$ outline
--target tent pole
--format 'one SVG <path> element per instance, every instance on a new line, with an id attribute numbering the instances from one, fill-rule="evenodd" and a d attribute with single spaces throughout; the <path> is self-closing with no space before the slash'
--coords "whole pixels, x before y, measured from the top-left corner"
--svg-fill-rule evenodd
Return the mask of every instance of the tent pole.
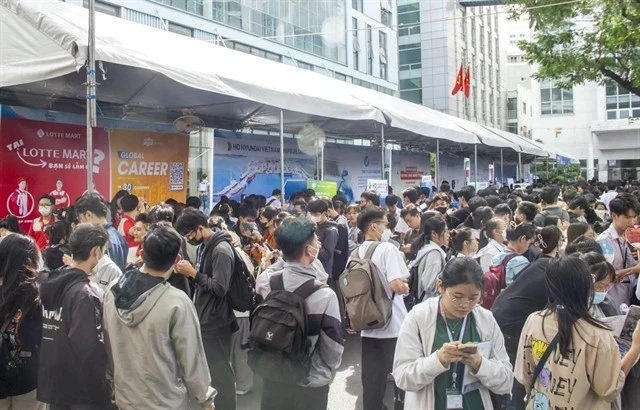
<path id="1" fill-rule="evenodd" d="M 285 188 L 284 190 L 285 182 L 285 176 L 284 153 L 284 117 L 283 110 L 280 110 L 280 176 L 281 202 L 282 206 L 284 210 Z"/>
<path id="2" fill-rule="evenodd" d="M 95 75 L 95 0 L 88 0 L 88 6 L 89 14 L 88 47 L 87 88 L 86 128 L 87 146 L 86 164 L 87 162 L 87 193 L 91 193 L 94 191 L 93 176 L 93 142 L 92 127 L 96 127 L 96 98 Z"/>
<path id="3" fill-rule="evenodd" d="M 474 179 L 476 190 L 478 189 L 478 163 L 477 148 L 477 144 L 478 143 L 474 144 L 474 165 L 475 171 Z"/>
<path id="4" fill-rule="evenodd" d="M 505 185 L 504 184 L 505 179 L 504 176 L 504 167 L 503 152 L 503 148 L 500 148 L 500 154 L 501 172 L 501 179 L 500 177 L 501 182 L 501 186 Z"/>
<path id="5" fill-rule="evenodd" d="M 210 167 L 211 165 L 209 184 L 209 190 L 208 194 L 209 198 L 209 208 L 207 211 L 207 215 L 211 211 L 212 207 L 213 199 L 214 188 L 215 166 L 215 129 L 209 129 L 208 132 L 211 132 L 211 158 Z M 202 127 L 199 131 L 202 139 Z"/>
<path id="6" fill-rule="evenodd" d="M 439 170 L 440 162 L 440 143 L 439 139 L 436 139 L 436 143 L 435 172 L 435 180 L 434 184 L 435 186 L 439 186 L 440 176 L 440 168 Z"/>
<path id="7" fill-rule="evenodd" d="M 522 173 L 522 163 L 521 154 L 522 153 L 518 152 L 518 172 L 519 180 L 524 181 L 524 179 Z"/>
<path id="8" fill-rule="evenodd" d="M 384 129 L 384 125 L 382 125 L 381 128 L 381 179 L 384 180 L 385 178 L 385 142 Z"/>

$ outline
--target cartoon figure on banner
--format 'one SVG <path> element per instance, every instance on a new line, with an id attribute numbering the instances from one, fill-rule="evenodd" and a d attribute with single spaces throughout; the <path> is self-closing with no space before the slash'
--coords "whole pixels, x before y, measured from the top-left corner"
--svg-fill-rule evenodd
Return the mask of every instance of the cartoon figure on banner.
<path id="1" fill-rule="evenodd" d="M 27 181 L 23 178 L 19 178 L 18 183 L 18 187 L 7 199 L 7 206 L 8 212 L 20 219 L 27 217 L 32 212 L 34 205 L 34 200 L 32 195 L 27 190 Z"/>
<path id="2" fill-rule="evenodd" d="M 338 187 L 338 192 L 342 192 L 349 202 L 351 202 L 354 200 L 354 196 L 353 191 L 346 179 L 346 178 L 349 174 L 347 170 L 343 170 L 341 174 L 341 180 Z"/>
<path id="3" fill-rule="evenodd" d="M 56 184 L 56 189 L 55 189 L 49 193 L 55 200 L 55 209 L 60 209 L 68 207 L 70 203 L 70 199 L 68 194 L 63 190 L 63 183 L 62 179 L 57 179 Z"/>

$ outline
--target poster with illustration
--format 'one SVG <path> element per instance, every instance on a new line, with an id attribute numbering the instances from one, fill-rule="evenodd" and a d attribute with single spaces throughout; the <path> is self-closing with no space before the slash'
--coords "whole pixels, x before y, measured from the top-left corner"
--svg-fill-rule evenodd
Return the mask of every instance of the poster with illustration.
<path id="1" fill-rule="evenodd" d="M 0 215 L 14 215 L 20 221 L 21 229 L 26 231 L 34 218 L 38 216 L 37 201 L 42 194 L 51 194 L 55 200 L 56 208 L 66 207 L 86 191 L 86 128 L 73 125 L 28 120 L 13 118 L 3 118 L 0 122 L 0 130 L 2 178 L 0 180 Z M 103 129 L 95 128 L 93 132 L 93 170 L 95 189 L 104 195 L 109 195 L 110 161 L 108 135 Z"/>
<path id="2" fill-rule="evenodd" d="M 279 139 L 232 132 L 220 130 L 216 130 L 214 142 L 215 146 L 213 189 L 213 201 L 217 203 L 223 195 L 235 200 L 240 201 L 243 195 L 247 196 L 252 194 L 270 196 L 273 190 L 280 187 L 280 150 Z M 297 148 L 294 141 L 286 141 L 285 146 L 285 181 L 292 179 L 313 179 L 315 167 L 313 157 L 307 156 Z"/>
<path id="3" fill-rule="evenodd" d="M 183 134 L 173 134 L 126 130 L 114 130 L 110 132 L 111 150 L 111 161 L 112 177 L 111 188 L 114 193 L 120 190 L 126 190 L 138 197 L 140 201 L 145 201 L 150 204 L 161 203 L 170 197 L 182 203 L 186 200 L 186 173 L 189 151 L 189 135 Z"/>

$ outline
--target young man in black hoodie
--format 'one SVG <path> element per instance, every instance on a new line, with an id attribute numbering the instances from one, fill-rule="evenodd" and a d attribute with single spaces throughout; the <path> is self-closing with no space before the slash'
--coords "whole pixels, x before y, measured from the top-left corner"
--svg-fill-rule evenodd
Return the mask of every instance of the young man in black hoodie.
<path id="1" fill-rule="evenodd" d="M 205 352 L 212 379 L 211 385 L 219 392 L 214 402 L 217 409 L 236 410 L 235 376 L 231 364 L 231 352 L 232 336 L 239 328 L 227 296 L 234 267 L 234 251 L 231 244 L 231 236 L 225 231 L 214 232 L 208 225 L 207 215 L 198 210 L 187 207 L 176 221 L 176 229 L 192 245 L 199 245 L 197 252 L 197 259 L 195 268 L 186 261 L 180 261 L 175 268 L 176 272 L 193 278 L 195 282 L 194 302 L 200 323 Z"/>
<path id="2" fill-rule="evenodd" d="M 79 224 L 69 238 L 69 246 L 74 258 L 71 266 L 61 268 L 51 273 L 40 289 L 43 308 L 43 328 L 38 377 L 38 400 L 50 404 L 50 410 L 96 410 L 109 409 L 111 404 L 111 392 L 106 377 L 108 360 L 101 327 L 102 317 L 102 296 L 98 287 L 90 282 L 89 276 L 106 251 L 108 244 L 108 234 L 103 227 L 90 224 Z"/>

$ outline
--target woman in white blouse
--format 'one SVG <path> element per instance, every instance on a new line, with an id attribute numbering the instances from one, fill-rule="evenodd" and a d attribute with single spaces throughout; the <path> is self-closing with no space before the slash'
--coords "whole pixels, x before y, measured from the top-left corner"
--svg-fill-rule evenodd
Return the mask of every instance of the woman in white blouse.
<path id="1" fill-rule="evenodd" d="M 480 250 L 476 253 L 475 258 L 478 259 L 483 271 L 484 272 L 488 272 L 493 258 L 495 256 L 505 249 L 505 245 L 503 243 L 505 239 L 506 225 L 505 221 L 500 218 L 493 218 L 487 222 L 484 228 L 481 232 L 480 242 L 479 244 Z"/>

